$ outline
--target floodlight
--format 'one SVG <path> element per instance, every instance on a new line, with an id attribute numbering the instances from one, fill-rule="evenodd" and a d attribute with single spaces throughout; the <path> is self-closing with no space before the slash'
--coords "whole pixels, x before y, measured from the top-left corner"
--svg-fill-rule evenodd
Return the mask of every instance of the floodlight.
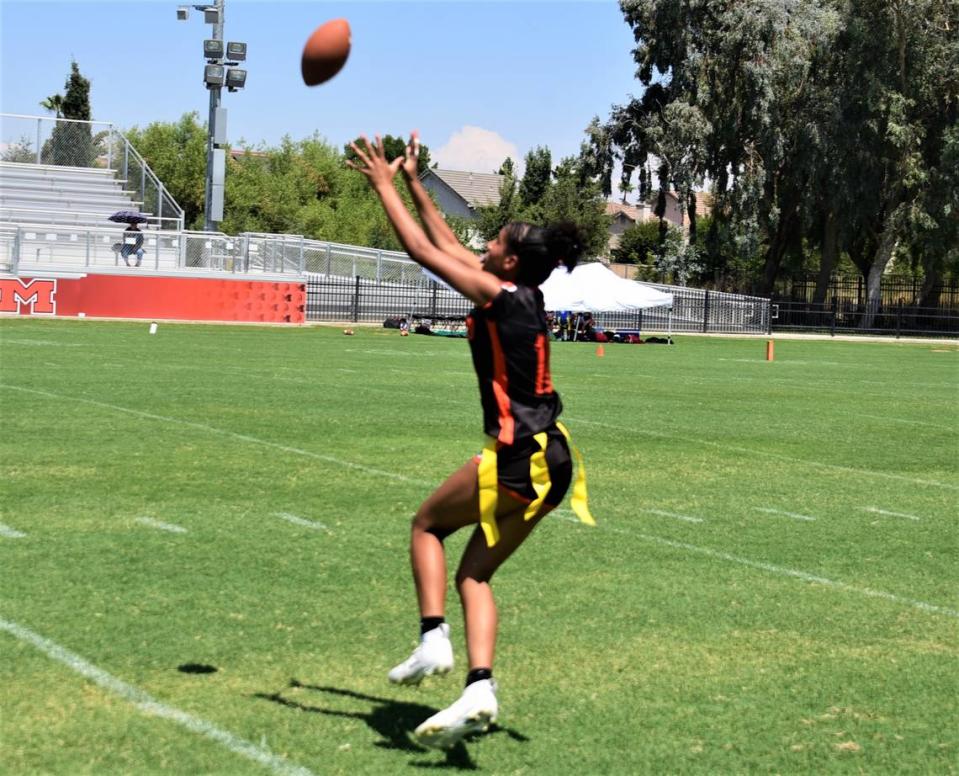
<path id="1" fill-rule="evenodd" d="M 243 69 L 233 68 L 229 68 L 226 73 L 226 86 L 231 90 L 239 89 L 244 87 L 247 75 L 247 71 Z"/>
<path id="2" fill-rule="evenodd" d="M 225 76 L 224 67 L 220 65 L 215 65 L 207 64 L 204 70 L 204 81 L 208 89 L 223 85 Z"/>
<path id="3" fill-rule="evenodd" d="M 203 41 L 204 49 L 204 56 L 206 59 L 215 60 L 223 58 L 224 50 L 223 40 L 207 39 Z"/>
<path id="4" fill-rule="evenodd" d="M 226 48 L 227 55 L 226 58 L 231 61 L 240 62 L 246 60 L 247 48 L 247 44 L 244 42 L 228 42 Z"/>
<path id="5" fill-rule="evenodd" d="M 189 16 L 189 7 L 185 6 L 181 6 L 177 8 L 177 19 L 183 21 L 188 20 Z"/>
<path id="6" fill-rule="evenodd" d="M 208 7 L 204 9 L 204 17 L 205 23 L 216 25 L 220 22 L 220 16 L 219 9 L 215 7 Z"/>

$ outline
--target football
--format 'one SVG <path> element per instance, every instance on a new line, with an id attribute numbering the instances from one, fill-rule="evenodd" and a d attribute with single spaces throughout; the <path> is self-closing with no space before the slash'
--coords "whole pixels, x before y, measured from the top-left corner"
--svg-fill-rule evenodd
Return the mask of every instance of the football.
<path id="1" fill-rule="evenodd" d="M 335 19 L 322 24 L 309 37 L 304 47 L 301 62 L 302 77 L 306 85 L 315 86 L 328 81 L 342 69 L 349 55 L 351 44 L 351 32 L 349 24 L 345 19 Z"/>

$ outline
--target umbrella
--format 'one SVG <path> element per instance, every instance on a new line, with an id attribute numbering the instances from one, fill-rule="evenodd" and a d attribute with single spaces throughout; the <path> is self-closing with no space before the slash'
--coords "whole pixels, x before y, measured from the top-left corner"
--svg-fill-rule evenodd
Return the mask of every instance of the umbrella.
<path id="1" fill-rule="evenodd" d="M 128 210 L 122 210 L 116 212 L 107 219 L 113 222 L 134 224 L 135 223 L 143 223 L 149 221 L 148 217 L 136 211 Z"/>

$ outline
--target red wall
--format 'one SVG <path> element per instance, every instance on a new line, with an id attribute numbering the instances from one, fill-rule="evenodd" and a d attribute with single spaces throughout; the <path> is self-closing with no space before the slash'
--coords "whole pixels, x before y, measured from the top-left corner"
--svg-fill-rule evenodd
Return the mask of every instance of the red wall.
<path id="1" fill-rule="evenodd" d="M 34 277 L 0 278 L 0 312 L 33 315 L 77 316 L 149 319 L 304 323 L 306 296 L 304 283 L 173 277 L 94 275 L 77 278 L 52 278 Z"/>

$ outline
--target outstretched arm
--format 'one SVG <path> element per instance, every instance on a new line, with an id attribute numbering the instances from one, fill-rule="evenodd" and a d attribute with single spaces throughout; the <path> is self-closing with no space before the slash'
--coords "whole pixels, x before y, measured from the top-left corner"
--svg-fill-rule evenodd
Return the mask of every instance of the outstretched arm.
<path id="1" fill-rule="evenodd" d="M 455 258 L 471 266 L 476 266 L 480 264 L 478 257 L 471 251 L 461 244 L 433 202 L 418 176 L 419 144 L 418 132 L 414 131 L 411 136 L 401 168 L 413 201 L 427 235 L 434 246 Z"/>
<path id="2" fill-rule="evenodd" d="M 393 184 L 393 179 L 403 160 L 399 158 L 387 163 L 381 141 L 378 135 L 372 145 L 363 137 L 364 150 L 354 143 L 350 143 L 361 164 L 346 161 L 348 165 L 366 176 L 374 190 L 380 198 L 388 218 L 407 252 L 414 260 L 443 279 L 458 291 L 478 305 L 486 304 L 500 292 L 501 283 L 494 275 L 483 270 L 478 262 L 470 265 L 436 247 L 407 209 Z"/>

